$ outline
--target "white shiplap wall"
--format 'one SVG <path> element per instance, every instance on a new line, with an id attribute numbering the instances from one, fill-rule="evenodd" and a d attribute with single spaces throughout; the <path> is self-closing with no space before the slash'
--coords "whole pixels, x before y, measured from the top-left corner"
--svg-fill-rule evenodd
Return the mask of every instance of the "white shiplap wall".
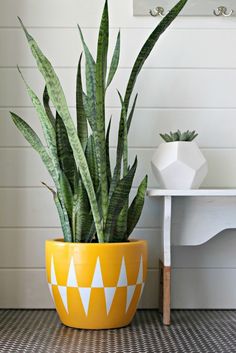
<path id="1" fill-rule="evenodd" d="M 0 172 L 0 308 L 21 308 L 47 308 L 52 306 L 46 285 L 44 270 L 44 239 L 56 237 L 61 234 L 57 216 L 50 194 L 40 184 L 41 180 L 51 181 L 38 157 L 12 124 L 9 118 L 9 110 L 14 110 L 26 119 L 33 127 L 38 128 L 39 124 L 26 93 L 24 85 L 17 72 L 16 65 L 20 66 L 26 78 L 38 93 L 44 87 L 15 16 L 19 15 L 51 59 L 62 81 L 72 113 L 74 111 L 75 71 L 81 47 L 76 26 L 79 22 L 90 45 L 94 48 L 103 0 L 43 0 L 39 1 L 23 0 L 1 0 L 0 11 Z M 138 185 L 144 171 L 149 172 L 149 186 L 155 186 L 156 182 L 150 170 L 150 160 L 156 146 L 160 143 L 159 132 L 174 129 L 196 129 L 199 133 L 198 141 L 209 163 L 209 173 L 204 186 L 236 187 L 236 19 L 204 18 L 179 18 L 163 36 L 145 65 L 136 87 L 139 92 L 139 101 L 129 141 L 131 159 L 136 153 L 139 158 L 139 166 L 134 187 Z M 174 266 L 173 275 L 173 308 L 236 308 L 236 255 L 236 232 L 229 231 L 198 248 L 189 247 L 173 249 Z M 114 115 L 114 126 L 112 132 L 112 143 L 115 147 L 118 110 L 119 104 L 115 88 L 123 91 L 130 68 L 144 40 L 156 24 L 157 18 L 132 17 L 132 0 L 110 0 L 111 27 L 111 38 L 113 45 L 118 28 L 121 28 L 122 39 L 120 68 L 107 100 L 108 111 Z M 160 238 L 160 205 L 158 201 L 147 199 L 142 217 L 134 236 L 148 240 L 150 249 L 148 281 L 142 302 L 143 307 L 158 307 L 158 262 Z"/>

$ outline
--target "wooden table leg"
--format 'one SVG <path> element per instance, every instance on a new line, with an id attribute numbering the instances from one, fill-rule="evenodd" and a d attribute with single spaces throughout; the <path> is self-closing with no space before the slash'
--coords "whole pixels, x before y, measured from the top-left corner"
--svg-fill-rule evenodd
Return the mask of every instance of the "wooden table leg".
<path id="1" fill-rule="evenodd" d="M 160 286 L 159 305 L 159 309 L 163 314 L 163 324 L 166 325 L 170 325 L 170 317 L 171 309 L 170 305 L 171 291 L 171 267 L 168 267 L 164 266 L 162 261 L 160 261 Z"/>
<path id="2" fill-rule="evenodd" d="M 170 325 L 170 300 L 171 280 L 171 267 L 164 266 L 162 261 L 160 261 L 160 285 L 159 306 L 160 310 L 163 314 L 163 324 L 166 325 Z"/>
<path id="3" fill-rule="evenodd" d="M 163 314 L 163 325 L 170 325 L 171 305 L 171 218 L 172 204 L 172 200 L 171 196 L 164 196 L 163 219 L 163 232 L 162 243 L 163 261 L 160 261 L 160 270 L 161 274 L 160 285 L 160 307 Z"/>

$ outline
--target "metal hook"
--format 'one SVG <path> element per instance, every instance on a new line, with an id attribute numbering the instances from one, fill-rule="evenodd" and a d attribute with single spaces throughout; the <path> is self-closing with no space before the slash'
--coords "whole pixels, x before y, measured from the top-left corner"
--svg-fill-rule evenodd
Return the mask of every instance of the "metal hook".
<path id="1" fill-rule="evenodd" d="M 151 10 L 149 11 L 150 15 L 154 17 L 159 16 L 163 17 L 165 16 L 164 13 L 164 8 L 162 7 L 157 7 L 153 9 L 149 9 Z"/>
<path id="2" fill-rule="evenodd" d="M 215 10 L 213 12 L 215 16 L 219 16 L 230 17 L 233 13 L 234 11 L 231 9 L 229 13 L 226 12 L 228 11 L 227 8 L 224 6 L 220 6 Z"/>

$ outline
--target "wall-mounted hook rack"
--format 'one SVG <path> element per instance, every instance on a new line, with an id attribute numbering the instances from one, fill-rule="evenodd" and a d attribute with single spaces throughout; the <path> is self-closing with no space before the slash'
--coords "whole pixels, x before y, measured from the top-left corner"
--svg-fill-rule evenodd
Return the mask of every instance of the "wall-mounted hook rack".
<path id="1" fill-rule="evenodd" d="M 154 9 L 150 9 L 149 14 L 150 12 L 150 15 L 154 17 L 159 16 L 163 17 L 165 16 L 164 9 L 163 7 L 155 7 Z"/>
<path id="2" fill-rule="evenodd" d="M 230 11 L 229 9 L 229 13 L 227 7 L 223 6 L 219 6 L 216 10 L 213 11 L 214 15 L 217 16 L 221 16 L 228 17 L 232 16 L 232 15 L 234 12 L 235 11 L 231 9 Z"/>
<path id="3" fill-rule="evenodd" d="M 228 17 L 236 17 L 236 0 L 188 0 L 186 5 L 180 15 L 185 16 L 205 16 Z M 171 0 L 133 0 L 134 4 L 134 16 L 144 16 L 161 17 L 165 16 L 177 1 Z"/>

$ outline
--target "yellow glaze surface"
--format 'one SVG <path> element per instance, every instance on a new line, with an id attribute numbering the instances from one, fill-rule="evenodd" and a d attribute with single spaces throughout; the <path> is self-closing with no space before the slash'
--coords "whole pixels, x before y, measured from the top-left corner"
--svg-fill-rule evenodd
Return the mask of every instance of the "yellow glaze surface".
<path id="1" fill-rule="evenodd" d="M 131 321 L 136 311 L 139 300 L 143 289 L 147 271 L 147 245 L 145 241 L 139 240 L 135 240 L 125 243 L 86 244 L 74 243 L 66 243 L 62 240 L 56 240 L 52 241 L 46 241 L 46 267 L 48 284 L 59 316 L 63 324 L 74 328 L 97 329 L 114 328 L 128 325 Z"/>

